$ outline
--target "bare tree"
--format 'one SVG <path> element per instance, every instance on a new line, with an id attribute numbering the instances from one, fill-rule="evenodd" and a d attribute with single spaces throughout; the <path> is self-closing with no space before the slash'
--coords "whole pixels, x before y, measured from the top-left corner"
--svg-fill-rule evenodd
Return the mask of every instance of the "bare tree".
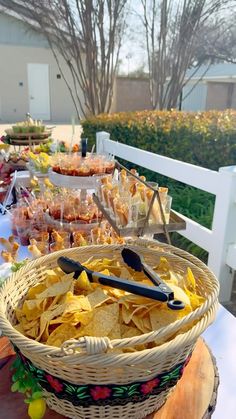
<path id="1" fill-rule="evenodd" d="M 236 64 L 236 11 L 235 11 L 226 18 L 224 15 L 216 19 L 212 20 L 205 25 L 198 34 L 196 42 L 194 57 L 196 64 L 204 64 L 209 61 L 213 63 L 226 62 Z"/>
<path id="2" fill-rule="evenodd" d="M 179 97 L 184 86 L 189 80 L 186 80 L 186 73 L 188 69 L 195 66 L 190 77 L 194 76 L 202 63 L 207 61 L 209 64 L 214 61 L 215 57 L 220 55 L 219 51 L 216 46 L 217 36 L 219 36 L 219 28 L 214 19 L 220 11 L 223 11 L 224 7 L 235 2 L 228 0 L 141 0 L 143 12 L 141 18 L 145 29 L 146 45 L 148 61 L 151 100 L 153 108 L 168 109 L 177 107 Z M 211 30 L 211 38 L 208 38 L 206 29 L 207 25 Z M 205 30 L 205 38 L 198 36 Z M 203 44 L 199 43 L 202 38 Z M 199 53 L 203 47 L 202 54 Z M 196 58 L 198 52 L 198 60 Z"/>
<path id="3" fill-rule="evenodd" d="M 79 118 L 80 118 L 80 108 L 84 116 L 90 114 L 98 114 L 104 112 L 109 112 L 112 103 L 114 80 L 116 73 L 121 42 L 125 27 L 126 17 L 126 7 L 129 0 L 0 0 L 1 11 L 12 11 L 23 18 L 30 26 L 45 36 L 48 42 L 69 90 Z M 63 69 L 61 57 L 65 62 L 72 81 L 71 83 Z"/>

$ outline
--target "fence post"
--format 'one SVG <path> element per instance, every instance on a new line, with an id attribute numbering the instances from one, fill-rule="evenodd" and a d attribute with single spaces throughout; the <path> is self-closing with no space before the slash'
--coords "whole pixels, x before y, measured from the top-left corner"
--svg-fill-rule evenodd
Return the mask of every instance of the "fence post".
<path id="1" fill-rule="evenodd" d="M 221 178 L 217 195 L 216 195 L 214 212 L 212 230 L 212 240 L 211 251 L 209 252 L 208 265 L 211 270 L 215 273 L 220 282 L 220 301 L 223 302 L 229 301 L 231 297 L 232 288 L 234 273 L 233 268 L 227 265 L 227 255 L 230 245 L 236 243 L 236 166 L 221 167 L 219 171 Z"/>
<path id="2" fill-rule="evenodd" d="M 96 133 L 96 152 L 99 154 L 103 154 L 105 150 L 104 149 L 104 145 L 103 140 L 105 140 L 110 139 L 110 135 L 109 133 L 104 131 L 101 131 Z"/>

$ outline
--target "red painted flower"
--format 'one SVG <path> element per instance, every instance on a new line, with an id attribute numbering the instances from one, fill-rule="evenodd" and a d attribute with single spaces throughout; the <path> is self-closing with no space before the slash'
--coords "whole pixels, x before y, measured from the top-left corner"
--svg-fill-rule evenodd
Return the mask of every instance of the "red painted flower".
<path id="1" fill-rule="evenodd" d="M 152 392 L 153 389 L 158 386 L 158 385 L 160 381 L 158 378 L 154 378 L 156 379 L 153 379 L 141 385 L 141 391 L 143 394 L 147 394 L 151 392 Z"/>
<path id="2" fill-rule="evenodd" d="M 90 392 L 94 400 L 105 399 L 109 397 L 111 393 L 111 389 L 107 387 L 94 386 L 96 387 L 92 389 L 91 388 Z"/>
<path id="3" fill-rule="evenodd" d="M 50 375 L 46 375 L 46 378 L 49 383 L 53 389 L 57 392 L 61 392 L 63 389 L 63 384 L 58 381 L 58 380 L 54 378 Z"/>

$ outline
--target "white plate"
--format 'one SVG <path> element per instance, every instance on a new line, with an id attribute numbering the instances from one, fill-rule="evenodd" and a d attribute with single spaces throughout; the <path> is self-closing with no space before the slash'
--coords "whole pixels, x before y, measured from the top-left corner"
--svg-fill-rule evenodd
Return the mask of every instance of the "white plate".
<path id="1" fill-rule="evenodd" d="M 68 188 L 75 189 L 95 189 L 97 188 L 96 181 L 101 177 L 96 175 L 92 176 L 83 177 L 75 176 L 69 176 L 60 174 L 55 172 L 51 169 L 49 169 L 49 171 L 48 175 L 50 180 L 55 186 Z"/>

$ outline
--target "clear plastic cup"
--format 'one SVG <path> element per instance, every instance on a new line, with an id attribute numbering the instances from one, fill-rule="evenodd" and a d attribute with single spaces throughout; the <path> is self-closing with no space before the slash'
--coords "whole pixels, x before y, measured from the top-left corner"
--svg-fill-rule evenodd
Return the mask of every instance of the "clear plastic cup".
<path id="1" fill-rule="evenodd" d="M 52 242 L 57 243 L 59 247 L 60 243 L 63 247 L 61 248 L 69 248 L 71 244 L 71 233 L 67 231 L 63 230 L 53 230 L 51 234 L 51 236 Z"/>
<path id="2" fill-rule="evenodd" d="M 164 212 L 165 218 L 165 222 L 168 224 L 170 220 L 170 216 L 172 201 L 172 197 L 168 195 L 167 194 L 166 200 L 164 206 Z"/>
<path id="3" fill-rule="evenodd" d="M 128 198 L 123 198 L 122 196 L 122 199 L 116 198 L 114 201 L 114 207 L 116 222 L 118 228 L 122 228 L 126 227 L 130 224 L 131 220 L 131 201 L 130 197 Z"/>
<path id="4" fill-rule="evenodd" d="M 49 253 L 49 243 L 48 241 L 46 242 L 42 240 L 40 242 L 39 237 L 37 240 L 33 238 L 30 238 L 30 244 L 33 245 L 35 244 L 40 252 L 41 252 L 42 255 L 45 255 Z"/>
<path id="5" fill-rule="evenodd" d="M 133 227 L 137 227 L 139 216 L 139 205 L 140 205 L 138 201 L 136 202 L 131 202 L 131 218 L 130 223 L 132 226 Z"/>
<path id="6" fill-rule="evenodd" d="M 72 234 L 72 243 L 73 241 L 72 247 L 76 247 L 85 246 L 90 244 L 91 240 L 90 232 L 89 231 L 77 230 L 79 231 L 74 231 Z"/>
<path id="7" fill-rule="evenodd" d="M 31 233 L 31 220 L 27 220 L 22 218 L 17 220 L 16 228 L 17 230 L 17 235 L 22 246 L 26 246 L 29 245 L 29 240 Z"/>

